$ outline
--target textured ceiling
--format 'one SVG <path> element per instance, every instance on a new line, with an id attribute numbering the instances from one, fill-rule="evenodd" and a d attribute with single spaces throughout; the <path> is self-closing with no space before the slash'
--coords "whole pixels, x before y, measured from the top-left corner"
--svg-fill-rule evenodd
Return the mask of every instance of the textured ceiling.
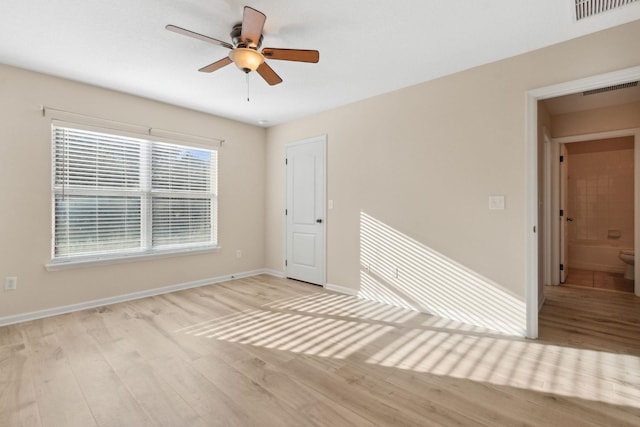
<path id="1" fill-rule="evenodd" d="M 230 0 L 2 0 L 0 19 L 0 62 L 142 96 L 253 124 L 273 125 L 436 78 L 441 76 L 543 47 L 631 21 L 640 19 L 640 2 L 576 23 L 574 16 L 574 0 L 443 0 L 368 1 L 325 0 L 320 2 L 290 0 L 241 2 Z M 285 82 L 271 88 L 255 72 L 249 76 L 250 102 L 246 101 L 247 85 L 246 76 L 232 65 L 211 74 L 199 73 L 197 69 L 227 55 L 227 49 L 165 31 L 164 26 L 171 23 L 227 42 L 232 25 L 240 21 L 246 4 L 267 14 L 263 46 L 320 50 L 320 63 L 314 64 L 268 61 Z"/>

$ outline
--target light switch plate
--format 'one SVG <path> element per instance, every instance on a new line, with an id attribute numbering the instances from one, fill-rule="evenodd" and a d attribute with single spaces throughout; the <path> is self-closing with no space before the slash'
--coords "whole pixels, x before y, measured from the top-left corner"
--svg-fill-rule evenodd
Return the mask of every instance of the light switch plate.
<path id="1" fill-rule="evenodd" d="M 17 289 L 17 277 L 5 277 L 4 288 L 5 291 L 12 291 Z"/>
<path id="2" fill-rule="evenodd" d="M 497 196 L 489 196 L 489 209 L 492 210 L 504 210 L 505 208 L 505 197 L 501 195 Z"/>

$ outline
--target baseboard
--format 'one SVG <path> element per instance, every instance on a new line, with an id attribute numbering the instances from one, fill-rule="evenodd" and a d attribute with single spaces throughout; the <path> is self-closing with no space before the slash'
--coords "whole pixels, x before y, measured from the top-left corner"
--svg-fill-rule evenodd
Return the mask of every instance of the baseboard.
<path id="1" fill-rule="evenodd" d="M 63 314 L 129 301 L 203 286 L 214 284 L 231 280 L 256 276 L 262 274 L 273 274 L 270 270 L 262 269 L 243 272 L 173 285 L 105 298 L 74 304 L 26 313 L 22 314 L 0 317 L 0 327 Z"/>
<path id="2" fill-rule="evenodd" d="M 284 278 L 286 277 L 284 273 L 280 271 L 269 269 L 264 269 L 263 272 L 263 274 L 267 274 L 272 276 L 280 278 Z"/>
<path id="3" fill-rule="evenodd" d="M 328 283 L 324 285 L 324 288 L 328 290 L 340 293 L 355 296 L 357 296 L 358 292 L 358 291 L 352 288 L 350 288 L 338 285 Z"/>
<path id="4" fill-rule="evenodd" d="M 538 310 L 539 312 L 542 308 L 546 300 L 546 296 L 543 295 L 539 302 Z"/>
<path id="5" fill-rule="evenodd" d="M 263 274 L 271 274 L 265 269 L 259 269 L 255 270 L 250 271 L 233 274 L 226 276 L 220 276 L 220 278 L 210 279 L 216 281 L 211 283 L 218 283 L 224 281 L 243 278 L 252 277 Z"/>

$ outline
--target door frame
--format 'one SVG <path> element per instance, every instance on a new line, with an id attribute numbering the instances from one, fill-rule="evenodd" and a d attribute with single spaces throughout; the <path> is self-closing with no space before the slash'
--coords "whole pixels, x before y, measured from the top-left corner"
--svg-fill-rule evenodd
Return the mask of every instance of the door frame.
<path id="1" fill-rule="evenodd" d="M 554 188 L 559 189 L 559 205 L 561 212 L 562 210 L 564 215 L 560 216 L 558 211 L 554 214 L 558 216 L 559 222 L 559 241 L 550 243 L 554 245 L 558 244 L 560 256 L 558 265 L 560 281 L 560 284 L 564 284 L 566 281 L 568 266 L 568 240 L 567 236 L 568 232 L 568 195 L 569 187 L 568 183 L 569 171 L 569 161 L 568 152 L 565 144 L 556 142 L 559 146 L 560 156 L 564 159 L 559 164 L 560 173 L 559 176 L 560 180 L 559 185 L 554 185 Z"/>
<path id="2" fill-rule="evenodd" d="M 539 265 L 537 228 L 539 223 L 538 212 L 538 112 L 537 105 L 538 101 L 592 89 L 624 83 L 640 79 L 640 66 L 625 69 L 530 90 L 526 92 L 525 127 L 525 196 L 526 204 L 525 227 L 525 276 L 527 337 L 533 339 L 538 338 L 538 319 L 539 303 L 538 298 L 539 284 L 538 269 Z M 640 230 L 636 227 L 635 245 L 638 245 L 638 238 Z M 639 283 L 636 279 L 636 295 L 640 296 Z M 638 198 L 636 196 L 636 209 Z"/>
<path id="3" fill-rule="evenodd" d="M 322 161 L 323 179 L 322 183 L 324 199 L 323 202 L 323 218 L 322 239 L 323 249 L 321 253 L 322 258 L 321 281 L 320 286 L 326 287 L 327 257 L 327 229 L 328 225 L 327 216 L 327 135 L 323 134 L 318 136 L 308 138 L 285 144 L 284 147 L 284 154 L 283 165 L 285 166 L 284 181 L 284 201 L 283 214 L 288 207 L 287 203 L 289 183 L 286 168 L 286 161 L 288 149 L 296 146 L 320 142 L 323 147 L 323 157 Z M 288 222 L 285 214 L 284 221 L 284 245 L 283 260 L 287 260 L 288 250 Z M 284 275 L 288 278 L 287 270 L 288 266 L 284 264 Z"/>
<path id="4" fill-rule="evenodd" d="M 544 175 L 543 225 L 542 229 L 543 235 L 542 243 L 543 241 L 542 261 L 544 275 L 542 281 L 543 285 L 560 285 L 560 248 L 557 243 L 560 238 L 560 219 L 559 215 L 560 205 L 560 196 L 558 191 L 560 168 L 560 148 L 559 144 L 553 142 L 546 128 L 544 128 L 544 157 L 543 161 Z"/>

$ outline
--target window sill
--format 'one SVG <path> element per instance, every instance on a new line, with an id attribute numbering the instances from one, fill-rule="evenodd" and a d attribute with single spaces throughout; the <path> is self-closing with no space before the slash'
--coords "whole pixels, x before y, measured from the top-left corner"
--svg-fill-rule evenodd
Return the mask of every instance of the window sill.
<path id="1" fill-rule="evenodd" d="M 79 258 L 62 261 L 52 261 L 44 265 L 47 271 L 55 271 L 67 269 L 110 265 L 165 258 L 187 255 L 191 255 L 207 253 L 217 252 L 222 248 L 219 246 L 209 246 L 207 247 L 200 247 L 185 249 L 177 249 L 140 254 L 128 255 L 101 256 L 86 258 Z"/>

